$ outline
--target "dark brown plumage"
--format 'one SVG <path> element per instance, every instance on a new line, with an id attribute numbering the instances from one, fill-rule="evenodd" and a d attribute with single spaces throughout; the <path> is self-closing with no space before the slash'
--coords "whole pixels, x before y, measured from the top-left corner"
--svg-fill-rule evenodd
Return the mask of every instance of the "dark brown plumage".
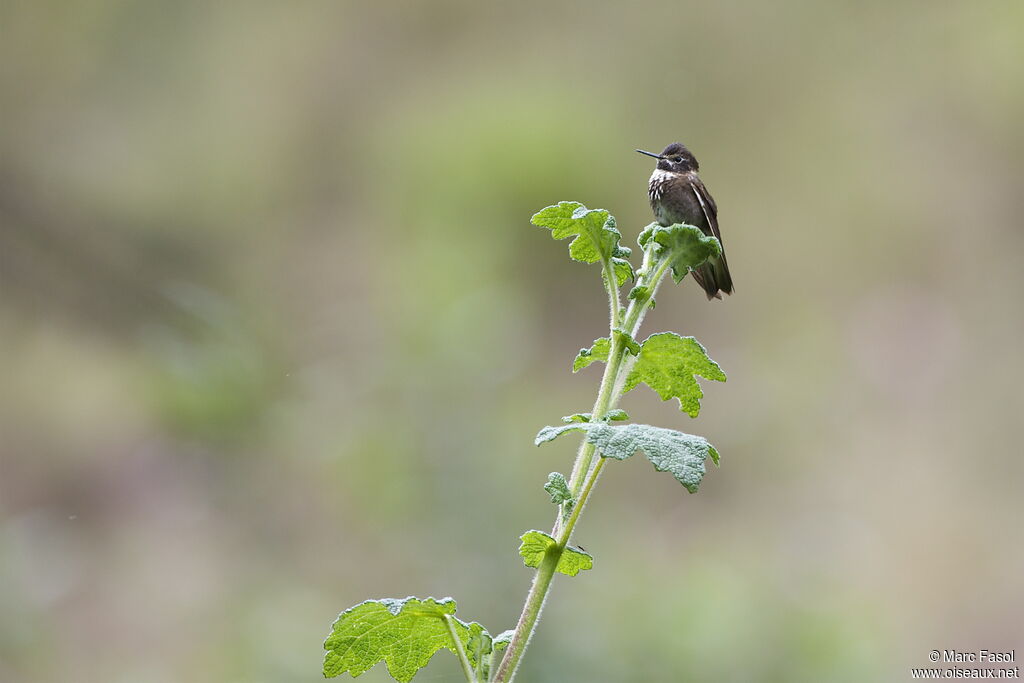
<path id="1" fill-rule="evenodd" d="M 691 224 L 699 228 L 707 235 L 716 237 L 722 243 L 717 217 L 717 205 L 698 175 L 699 164 L 691 152 L 681 143 L 671 143 L 659 155 L 641 150 L 636 151 L 658 159 L 656 167 L 649 180 L 649 200 L 656 219 L 663 227 L 679 223 Z M 708 261 L 691 272 L 695 280 L 704 290 L 709 300 L 715 298 L 721 299 L 721 292 L 732 294 L 734 288 L 725 255 L 723 243 L 721 255 Z"/>

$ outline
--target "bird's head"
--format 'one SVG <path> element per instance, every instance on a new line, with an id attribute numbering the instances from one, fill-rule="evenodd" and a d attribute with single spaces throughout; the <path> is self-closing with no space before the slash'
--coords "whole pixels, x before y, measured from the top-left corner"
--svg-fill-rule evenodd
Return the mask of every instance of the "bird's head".
<path id="1" fill-rule="evenodd" d="M 685 146 L 680 143 L 672 143 L 665 147 L 661 154 L 656 154 L 642 150 L 635 150 L 638 152 L 658 159 L 657 168 L 661 170 L 679 173 L 684 173 L 698 170 L 699 166 L 695 157 Z"/>

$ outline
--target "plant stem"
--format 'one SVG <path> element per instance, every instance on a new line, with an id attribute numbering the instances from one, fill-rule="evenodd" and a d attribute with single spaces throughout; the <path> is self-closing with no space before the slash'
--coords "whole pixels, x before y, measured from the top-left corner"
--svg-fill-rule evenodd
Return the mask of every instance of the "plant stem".
<path id="1" fill-rule="evenodd" d="M 610 328 L 613 329 L 619 324 L 621 302 L 620 302 L 616 276 L 614 271 L 614 267 L 610 259 L 603 262 L 603 270 L 605 286 L 607 292 L 609 296 Z"/>
<path id="2" fill-rule="evenodd" d="M 562 548 L 551 548 L 546 554 L 538 567 L 522 613 L 514 634 L 499 667 L 494 683 L 506 683 L 511 681 L 514 675 L 540 613 L 558 563 L 562 553 Z"/>
<path id="3" fill-rule="evenodd" d="M 597 421 L 616 405 L 621 395 L 617 393 L 619 375 L 625 358 L 626 348 L 620 335 L 616 333 L 616 326 L 614 322 L 618 316 L 614 316 L 610 332 L 611 345 L 608 360 L 595 403 L 592 412 L 592 420 Z M 659 285 L 667 272 L 670 263 L 667 258 L 651 264 L 650 252 L 645 252 L 644 273 L 638 280 L 638 286 L 649 286 L 649 295 L 643 299 L 631 299 L 622 322 L 622 328 L 635 338 L 644 317 L 650 306 Z M 584 440 L 581 445 L 568 483 L 575 499 L 579 497 L 584 477 L 589 470 L 595 450 L 594 445 Z M 617 294 L 613 299 L 618 302 Z"/>
<path id="4" fill-rule="evenodd" d="M 568 543 L 575 525 L 604 465 L 607 461 L 601 458 L 592 469 L 587 479 L 582 491 L 564 528 L 558 538 L 558 547 L 563 549 Z"/>
<path id="5" fill-rule="evenodd" d="M 602 458 L 591 468 L 595 446 L 584 439 L 580 447 L 570 480 L 570 488 L 575 500 L 571 514 L 562 525 L 561 507 L 552 532 L 557 544 L 548 549 L 536 572 L 521 615 L 494 680 L 495 683 L 511 683 L 537 623 L 558 564 L 605 462 Z M 615 331 L 620 318 L 618 293 L 607 276 L 611 314 L 609 356 L 592 413 L 592 420 L 597 421 L 616 405 L 622 394 L 623 382 L 619 381 L 627 350 L 623 337 Z M 643 272 L 636 285 L 648 287 L 648 295 L 642 298 L 631 299 L 621 325 L 634 338 L 646 313 L 650 308 L 657 289 L 668 270 L 670 263 L 667 257 L 653 262 L 651 251 L 645 250 Z"/>
<path id="6" fill-rule="evenodd" d="M 591 420 L 598 421 L 613 405 L 613 393 L 624 358 L 626 348 L 620 335 L 616 334 L 613 327 L 611 334 L 611 345 L 608 359 L 594 406 L 592 410 Z M 578 499 L 583 485 L 583 479 L 589 471 L 595 449 L 592 444 L 584 440 L 581 444 L 569 481 L 569 486 L 574 499 Z"/>
<path id="7" fill-rule="evenodd" d="M 444 614 L 444 620 L 455 647 L 457 655 L 468 683 L 477 683 L 478 679 L 462 645 L 462 643 L 455 630 L 452 615 Z"/>

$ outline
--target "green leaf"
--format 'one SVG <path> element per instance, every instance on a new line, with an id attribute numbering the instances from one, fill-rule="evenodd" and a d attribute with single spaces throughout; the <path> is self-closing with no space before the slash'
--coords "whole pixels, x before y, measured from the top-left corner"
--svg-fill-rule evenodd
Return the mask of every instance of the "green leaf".
<path id="1" fill-rule="evenodd" d="M 705 473 L 705 461 L 709 457 L 718 465 L 719 453 L 703 437 L 687 434 L 673 430 L 641 424 L 616 425 L 598 422 L 546 427 L 540 430 L 534 442 L 538 445 L 551 440 L 568 431 L 583 431 L 588 442 L 593 444 L 601 456 L 622 460 L 632 456 L 638 450 L 644 453 L 658 471 L 668 471 L 691 493 L 696 492 Z"/>
<path id="2" fill-rule="evenodd" d="M 538 567 L 548 552 L 556 547 L 557 543 L 552 536 L 542 531 L 532 530 L 525 533 L 521 538 L 522 543 L 519 551 L 527 567 Z M 556 568 L 557 572 L 570 576 L 576 576 L 580 571 L 591 569 L 593 565 L 593 559 L 590 554 L 572 546 L 565 546 Z"/>
<path id="3" fill-rule="evenodd" d="M 590 209 L 577 202 L 561 202 L 556 205 L 546 207 L 531 217 L 531 223 L 539 227 L 551 229 L 553 239 L 560 240 L 575 236 L 569 247 L 570 256 L 575 260 L 586 263 L 605 262 L 611 261 L 619 287 L 627 279 L 633 276 L 632 266 L 625 259 L 630 256 L 631 250 L 620 245 L 621 235 L 616 226 L 616 222 L 606 209 Z"/>
<path id="4" fill-rule="evenodd" d="M 493 650 L 493 640 L 489 633 L 481 626 L 475 623 L 469 625 L 471 629 L 470 637 L 464 641 L 464 649 L 470 661 L 475 668 L 481 658 L 486 658 Z M 471 628 L 474 626 L 480 626 L 478 630 Z M 459 633 L 457 626 L 456 633 Z"/>
<path id="5" fill-rule="evenodd" d="M 610 339 L 606 337 L 602 337 L 597 339 L 590 348 L 584 348 L 580 350 L 573 363 L 573 373 L 577 372 L 595 362 L 607 362 L 608 357 L 610 350 Z"/>
<path id="6" fill-rule="evenodd" d="M 635 274 L 631 263 L 623 258 L 614 257 L 611 259 L 614 272 L 616 276 L 617 286 L 620 287 L 629 279 L 635 278 Z"/>
<path id="7" fill-rule="evenodd" d="M 560 472 L 553 472 L 549 474 L 547 483 L 542 487 L 547 491 L 551 498 L 551 502 L 557 505 L 561 505 L 564 503 L 573 501 L 573 497 L 568 485 L 566 478 Z"/>
<path id="8" fill-rule="evenodd" d="M 450 621 L 471 663 L 476 666 L 480 656 L 489 652 L 492 648 L 490 636 L 479 623 L 467 624 L 454 617 L 456 603 L 451 597 L 440 600 L 409 597 L 402 600 L 392 599 L 370 600 L 352 607 L 340 614 L 324 644 L 326 650 L 323 671 L 325 677 L 333 677 L 348 672 L 354 677 L 362 674 L 380 661 L 384 661 L 391 676 L 402 683 L 409 682 L 440 648 L 456 651 L 447 623 Z"/>
<path id="9" fill-rule="evenodd" d="M 613 331 L 616 336 L 620 339 L 620 342 L 624 344 L 629 353 L 635 356 L 639 354 L 641 349 L 640 345 L 632 336 L 628 331 L 620 327 L 616 327 Z"/>
<path id="10" fill-rule="evenodd" d="M 647 384 L 664 400 L 678 398 L 680 409 L 695 418 L 700 411 L 700 403 L 703 393 L 696 376 L 715 381 L 726 381 L 726 376 L 716 362 L 709 358 L 703 346 L 694 337 L 682 337 L 674 333 L 667 332 L 653 335 L 643 342 L 639 356 L 625 384 L 625 391 L 629 391 L 641 382 Z"/>
<path id="11" fill-rule="evenodd" d="M 611 340 L 605 336 L 595 340 L 591 348 L 581 348 L 573 362 L 573 373 L 577 372 L 595 362 L 607 362 L 611 349 Z M 616 327 L 613 332 L 630 353 L 635 356 L 640 353 L 641 346 L 624 328 Z"/>
<path id="12" fill-rule="evenodd" d="M 628 292 L 628 299 L 632 300 L 636 299 L 643 300 L 650 296 L 650 287 L 645 285 L 636 285 Z"/>
<path id="13" fill-rule="evenodd" d="M 493 638 L 493 648 L 496 653 L 506 648 L 510 643 L 515 632 L 514 629 L 509 629 L 504 631 Z"/>
<path id="14" fill-rule="evenodd" d="M 648 243 L 652 241 L 655 253 L 659 258 L 666 258 L 670 261 L 674 280 L 678 282 L 683 279 L 690 270 L 698 267 L 708 259 L 721 255 L 721 246 L 717 239 L 712 236 L 706 236 L 700 228 L 685 224 L 676 224 L 666 227 L 652 223 L 640 234 L 639 241 L 641 246 L 647 248 Z"/>
<path id="15" fill-rule="evenodd" d="M 606 413 L 601 419 L 603 421 L 623 421 L 629 419 L 628 413 L 621 409 L 612 409 Z M 590 422 L 593 417 L 592 413 L 577 413 L 561 417 L 563 423 Z"/>

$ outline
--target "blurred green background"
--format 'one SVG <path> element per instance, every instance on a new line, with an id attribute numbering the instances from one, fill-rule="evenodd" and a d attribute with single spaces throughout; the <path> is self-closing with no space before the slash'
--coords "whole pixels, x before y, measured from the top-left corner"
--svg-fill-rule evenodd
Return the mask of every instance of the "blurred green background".
<path id="1" fill-rule="evenodd" d="M 521 681 L 901 681 L 935 649 L 1022 648 L 1021 358 L 1024 230 L 1024 5 L 1018 2 L 516 2 L 3 2 L 0 25 L 0 681 L 23 682 L 321 681 L 321 643 L 338 611 L 369 597 L 456 596 L 462 615 L 498 632 L 514 624 L 531 576 L 516 556 L 520 532 L 550 526 L 553 510 L 541 486 L 550 470 L 568 470 L 575 445 L 530 446 L 537 428 L 591 406 L 600 371 L 568 372 L 574 353 L 604 331 L 606 312 L 597 269 L 568 262 L 565 246 L 527 223 L 533 211 L 564 198 L 613 211 L 629 245 L 650 219 L 645 192 L 652 161 L 631 151 L 685 141 L 717 201 L 737 294 L 709 304 L 691 282 L 663 291 L 645 329 L 697 335 L 731 378 L 709 386 L 698 421 L 642 390 L 623 402 L 634 419 L 707 435 L 724 457 L 695 497 L 639 459 L 609 467 L 576 537 L 596 558 L 595 570 L 557 583 L 521 674 Z M 461 681 L 454 658 L 442 654 L 421 674 L 424 681 Z M 359 680 L 388 681 L 381 666 Z"/>

